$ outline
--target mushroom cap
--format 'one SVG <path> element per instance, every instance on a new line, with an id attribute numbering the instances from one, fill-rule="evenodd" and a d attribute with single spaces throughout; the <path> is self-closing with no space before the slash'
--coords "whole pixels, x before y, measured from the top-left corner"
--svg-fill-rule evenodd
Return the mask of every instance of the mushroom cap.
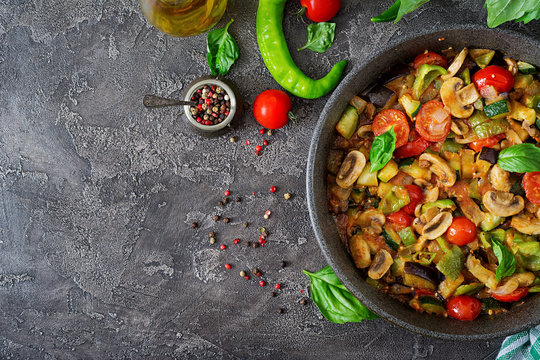
<path id="1" fill-rule="evenodd" d="M 420 161 L 428 161 L 432 164 L 430 170 L 436 175 L 443 186 L 448 187 L 454 185 L 457 179 L 455 172 L 445 160 L 439 156 L 434 154 L 428 153 L 423 153 L 419 158 Z"/>
<path id="2" fill-rule="evenodd" d="M 351 150 L 347 155 L 343 161 L 336 177 L 336 182 L 340 187 L 344 188 L 348 188 L 352 186 L 358 178 L 363 170 L 366 163 L 366 159 L 363 153 L 357 150 Z"/>
<path id="3" fill-rule="evenodd" d="M 371 264 L 368 274 L 369 277 L 376 280 L 382 278 L 384 275 L 390 268 L 393 263 L 393 259 L 389 252 L 384 249 L 380 249 L 375 256 Z"/>
<path id="4" fill-rule="evenodd" d="M 513 217 L 512 218 L 510 226 L 522 233 L 530 235 L 540 235 L 540 218 L 536 217 L 529 213 L 524 213 Z"/>
<path id="5" fill-rule="evenodd" d="M 489 191 L 484 194 L 482 200 L 484 205 L 488 211 L 494 215 L 499 216 L 505 217 L 515 215 L 524 209 L 524 199 L 520 196 L 514 196 L 512 193 L 500 191 Z"/>
<path id="6" fill-rule="evenodd" d="M 433 240 L 441 236 L 445 233 L 452 223 L 453 217 L 450 212 L 441 212 L 432 219 L 427 223 L 425 225 L 422 230 L 422 235 L 428 239 Z"/>
<path id="7" fill-rule="evenodd" d="M 474 111 L 474 106 L 472 105 L 480 96 L 474 84 L 470 84 L 464 87 L 463 80 L 457 77 L 453 77 L 446 80 L 442 85 L 440 91 L 441 98 L 445 106 L 455 118 L 467 118 L 471 116 Z"/>

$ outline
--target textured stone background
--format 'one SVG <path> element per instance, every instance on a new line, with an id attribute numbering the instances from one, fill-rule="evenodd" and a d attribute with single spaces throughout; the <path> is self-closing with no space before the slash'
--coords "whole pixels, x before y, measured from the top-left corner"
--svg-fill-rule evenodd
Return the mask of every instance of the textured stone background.
<path id="1" fill-rule="evenodd" d="M 310 229 L 305 198 L 305 164 L 312 130 L 326 99 L 311 101 L 293 98 L 293 107 L 299 122 L 275 133 L 261 158 L 253 155 L 253 145 L 262 143 L 263 138 L 249 111 L 232 134 L 209 140 L 190 134 L 177 108 L 148 111 L 141 106 L 142 95 L 149 93 L 174 97 L 193 79 L 208 72 L 205 57 L 205 35 L 182 40 L 161 34 L 144 20 L 135 0 L 95 1 L 55 0 L 0 0 L 0 358 L 58 359 L 105 358 L 257 358 L 462 359 L 493 359 L 502 340 L 457 344 L 414 335 L 381 320 L 339 326 L 324 320 L 312 302 L 303 307 L 298 304 L 309 284 L 301 269 L 317 270 L 326 265 Z M 382 11 L 390 1 L 350 1 L 345 1 L 339 16 L 335 45 L 325 55 L 306 52 L 294 56 L 301 68 L 313 77 L 324 75 L 336 61 L 348 57 L 353 65 L 368 57 L 380 44 L 422 26 L 436 27 L 451 22 L 486 22 L 481 1 L 433 1 L 397 25 L 369 23 L 369 17 Z M 221 26 L 232 17 L 236 19 L 230 30 L 240 44 L 240 57 L 230 74 L 249 104 L 260 91 L 277 86 L 265 68 L 257 50 L 255 32 L 256 1 L 231 0 Z M 245 281 L 237 272 L 257 266 L 267 282 L 284 284 L 276 299 L 268 297 L 271 287 L 260 288 L 255 280 Z M 284 25 L 291 49 L 303 45 L 305 25 L 288 14 Z M 258 226 L 263 225 L 271 232 L 266 248 L 253 249 L 232 245 L 231 239 L 256 240 Z M 244 201 L 221 208 L 215 206 L 226 188 Z M 539 22 L 526 26 L 508 25 L 532 36 L 540 36 Z M 211 218 L 216 212 L 232 218 L 231 224 L 214 224 Z M 211 246 L 206 236 L 211 229 L 217 232 L 218 244 Z M 266 209 L 274 211 L 270 220 L 261 217 Z M 288 202 L 282 198 L 287 190 L 294 195 Z M 222 268 L 225 261 L 234 265 L 230 272 Z M 268 191 L 269 185 L 279 186 L 276 195 Z M 192 220 L 200 223 L 200 229 L 190 229 Z M 280 269 L 279 260 L 286 260 L 290 266 Z M 292 12 L 298 3 L 290 1 L 287 9 Z M 217 248 L 222 242 L 229 246 L 225 252 Z M 231 144 L 228 136 L 235 135 L 239 141 Z M 276 314 L 279 307 L 287 309 L 284 315 Z M 244 230 L 242 221 L 252 224 Z M 252 146 L 243 145 L 248 138 Z"/>

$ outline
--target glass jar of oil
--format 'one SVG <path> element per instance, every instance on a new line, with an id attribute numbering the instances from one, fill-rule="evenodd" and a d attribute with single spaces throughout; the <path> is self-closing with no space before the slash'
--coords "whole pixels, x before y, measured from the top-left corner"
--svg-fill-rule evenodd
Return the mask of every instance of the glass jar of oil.
<path id="1" fill-rule="evenodd" d="M 165 33 L 175 36 L 185 37 L 199 34 L 205 32 L 214 26 L 220 20 L 224 13 L 227 5 L 227 0 L 138 0 L 143 13 L 152 25 Z"/>

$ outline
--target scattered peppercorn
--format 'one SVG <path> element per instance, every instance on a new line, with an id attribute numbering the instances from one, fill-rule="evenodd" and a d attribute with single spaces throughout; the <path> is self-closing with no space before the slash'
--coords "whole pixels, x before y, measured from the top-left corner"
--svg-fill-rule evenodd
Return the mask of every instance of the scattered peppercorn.
<path id="1" fill-rule="evenodd" d="M 250 247 L 251 245 L 252 244 L 248 241 L 245 242 L 246 247 Z"/>
<path id="2" fill-rule="evenodd" d="M 279 308 L 278 310 L 278 314 L 283 314 L 285 310 L 283 308 Z"/>
<path id="3" fill-rule="evenodd" d="M 250 145 L 250 141 L 249 140 L 245 140 L 245 145 L 248 146 Z"/>
<path id="4" fill-rule="evenodd" d="M 229 196 L 230 194 L 230 190 L 229 192 L 228 190 L 224 192 L 225 197 L 226 196 Z"/>
<path id="5" fill-rule="evenodd" d="M 257 268 L 253 268 L 252 270 L 252 274 L 256 275 L 259 271 Z"/>
<path id="6" fill-rule="evenodd" d="M 225 265 L 226 270 L 227 269 L 231 269 L 231 265 L 227 263 Z"/>
<path id="7" fill-rule="evenodd" d="M 288 265 L 287 264 L 285 261 L 281 261 L 280 263 L 280 267 L 283 268 L 284 268 Z"/>
<path id="8" fill-rule="evenodd" d="M 250 276 L 248 275 L 247 274 L 244 278 L 246 279 L 244 280 L 250 280 Z"/>
<path id="9" fill-rule="evenodd" d="M 262 280 L 259 282 L 260 287 L 261 286 L 262 287 L 266 286 L 266 282 Z"/>
<path id="10" fill-rule="evenodd" d="M 214 215 L 213 217 L 213 221 L 217 221 L 215 222 L 219 221 L 220 217 L 219 215 Z"/>
<path id="11" fill-rule="evenodd" d="M 226 245 L 225 244 L 221 244 L 220 247 L 221 250 L 225 250 L 226 249 Z"/>
<path id="12" fill-rule="evenodd" d="M 235 245 L 239 243 L 241 241 L 238 239 L 234 239 L 233 242 Z"/>
<path id="13" fill-rule="evenodd" d="M 281 283 L 279 283 L 275 285 L 275 289 L 279 290 L 281 287 Z"/>
<path id="14" fill-rule="evenodd" d="M 211 238 L 212 237 L 215 237 L 215 232 L 213 231 L 212 231 L 207 235 Z"/>
<path id="15" fill-rule="evenodd" d="M 255 274 L 257 277 L 261 277 L 262 275 L 262 274 L 260 271 Z"/>
<path id="16" fill-rule="evenodd" d="M 230 139 L 229 139 L 231 143 L 235 143 L 236 142 L 236 138 L 234 137 L 230 137 Z"/>
<path id="17" fill-rule="evenodd" d="M 225 197 L 224 197 L 222 201 L 225 205 L 226 204 L 229 202 L 229 198 Z"/>
<path id="18" fill-rule="evenodd" d="M 196 228 L 198 228 L 198 223 L 197 222 L 193 222 L 191 225 L 191 227 L 195 229 Z"/>
<path id="19" fill-rule="evenodd" d="M 271 186 L 270 188 L 270 192 L 274 193 L 274 191 L 275 193 L 277 189 L 276 186 Z"/>
<path id="20" fill-rule="evenodd" d="M 285 193 L 284 196 L 285 199 L 288 200 L 291 198 L 291 194 L 289 193 Z"/>
<path id="21" fill-rule="evenodd" d="M 241 202 L 241 198 L 240 197 L 236 197 L 238 198 L 235 198 L 234 202 L 235 200 L 235 203 L 240 203 Z"/>
<path id="22" fill-rule="evenodd" d="M 249 224 L 247 223 L 249 222 L 243 222 L 243 227 L 246 228 L 247 228 Z"/>
<path id="23" fill-rule="evenodd" d="M 272 136 L 273 134 L 273 130 L 271 129 L 269 129 L 267 133 L 267 135 Z"/>
<path id="24" fill-rule="evenodd" d="M 307 300 L 304 298 L 302 298 L 299 302 L 299 304 L 303 306 L 307 304 Z"/>
<path id="25" fill-rule="evenodd" d="M 229 223 L 230 221 L 230 219 L 226 217 L 224 218 L 223 219 L 224 224 L 225 223 Z"/>
<path id="26" fill-rule="evenodd" d="M 259 145 L 258 144 L 255 148 L 256 153 L 257 152 L 260 152 L 262 149 L 263 148 Z"/>
<path id="27" fill-rule="evenodd" d="M 265 129 L 263 128 L 259 130 L 260 135 L 261 134 L 265 134 Z"/>
<path id="28" fill-rule="evenodd" d="M 270 297 L 276 297 L 277 293 L 272 291 L 271 293 L 270 291 Z"/>
<path id="29" fill-rule="evenodd" d="M 267 146 L 268 145 L 268 141 L 266 140 L 264 140 L 263 143 L 264 146 Z"/>
<path id="30" fill-rule="evenodd" d="M 223 201 L 218 201 L 218 206 L 223 207 L 225 204 L 224 205 Z"/>
<path id="31" fill-rule="evenodd" d="M 252 245 L 253 248 L 255 248 L 259 247 L 259 243 L 257 242 L 253 242 Z"/>
<path id="32" fill-rule="evenodd" d="M 245 277 L 246 275 L 246 273 L 243 269 L 241 272 L 240 270 L 240 275 L 241 277 Z"/>
<path id="33" fill-rule="evenodd" d="M 215 244 L 216 240 L 214 237 L 211 237 L 209 240 L 210 244 Z"/>

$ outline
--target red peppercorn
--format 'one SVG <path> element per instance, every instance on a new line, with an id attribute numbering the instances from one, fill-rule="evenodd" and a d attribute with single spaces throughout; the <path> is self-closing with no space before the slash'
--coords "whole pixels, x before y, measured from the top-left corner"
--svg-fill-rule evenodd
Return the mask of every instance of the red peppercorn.
<path id="1" fill-rule="evenodd" d="M 258 151 L 253 152 L 255 153 L 255 155 L 259 156 L 262 154 Z"/>
<path id="2" fill-rule="evenodd" d="M 247 274 L 244 278 L 246 279 L 244 280 L 250 280 L 250 276 L 248 275 Z"/>
<path id="3" fill-rule="evenodd" d="M 281 287 L 281 283 L 279 283 L 275 285 L 275 289 L 278 289 L 278 291 Z"/>
<path id="4" fill-rule="evenodd" d="M 257 152 L 260 152 L 262 149 L 263 148 L 259 145 L 258 144 L 255 148 L 256 153 Z"/>
<path id="5" fill-rule="evenodd" d="M 263 238 L 259 238 L 259 243 L 263 245 L 264 244 L 266 243 L 266 240 Z"/>
<path id="6" fill-rule="evenodd" d="M 220 247 L 221 250 L 225 250 L 226 249 L 226 245 L 225 244 L 221 244 Z"/>
<path id="7" fill-rule="evenodd" d="M 230 195 L 230 191 L 226 190 L 224 193 L 225 196 L 229 196 Z"/>
<path id="8" fill-rule="evenodd" d="M 254 192 L 251 194 L 255 195 L 258 193 Z"/>
<path id="9" fill-rule="evenodd" d="M 198 104 L 197 107 L 198 110 L 202 110 L 202 104 Z"/>
<path id="10" fill-rule="evenodd" d="M 274 186 L 273 185 L 270 189 L 270 192 L 274 193 L 275 191 L 276 193 L 277 188 Z"/>
<path id="11" fill-rule="evenodd" d="M 227 263 L 225 265 L 226 270 L 227 269 L 231 269 L 231 265 Z"/>
<path id="12" fill-rule="evenodd" d="M 256 273 L 257 278 L 258 277 L 261 277 L 262 275 L 262 274 L 260 271 Z"/>
<path id="13" fill-rule="evenodd" d="M 260 135 L 261 134 L 265 134 L 265 129 L 263 128 L 259 130 Z"/>
<path id="14" fill-rule="evenodd" d="M 193 95 L 191 98 L 191 101 L 195 101 L 195 97 Z"/>
<path id="15" fill-rule="evenodd" d="M 210 114 L 213 115 L 211 116 L 216 118 L 219 116 L 215 113 Z"/>
<path id="16" fill-rule="evenodd" d="M 210 99 L 213 95 L 214 94 L 210 91 L 209 93 L 208 91 L 208 97 L 210 97 Z M 212 90 L 214 90 L 213 88 Z"/>
<path id="17" fill-rule="evenodd" d="M 265 281 L 262 281 L 262 279 L 259 283 L 261 287 L 264 287 L 266 285 Z"/>
<path id="18" fill-rule="evenodd" d="M 249 146 L 250 145 L 250 141 L 249 140 L 245 140 L 245 145 Z"/>
<path id="19" fill-rule="evenodd" d="M 216 85 L 213 85 L 209 88 L 213 91 L 215 91 L 216 87 Z"/>
<path id="20" fill-rule="evenodd" d="M 205 99 L 205 103 L 208 105 L 211 105 L 212 103 L 212 99 Z"/>
<path id="21" fill-rule="evenodd" d="M 238 239 L 234 239 L 233 242 L 235 244 L 237 244 L 241 241 Z"/>
<path id="22" fill-rule="evenodd" d="M 263 143 L 264 146 L 267 146 L 268 145 L 268 141 L 266 140 L 264 140 Z"/>
<path id="23" fill-rule="evenodd" d="M 300 290 L 300 293 L 304 293 L 304 290 Z"/>
<path id="24" fill-rule="evenodd" d="M 195 92 L 199 93 L 202 93 L 202 89 L 199 89 Z"/>
<path id="25" fill-rule="evenodd" d="M 227 116 L 229 115 L 229 111 L 225 111 L 224 115 L 225 113 L 225 116 Z"/>
<path id="26" fill-rule="evenodd" d="M 197 117 L 196 121 L 199 123 L 203 122 L 202 121 L 202 118 L 201 117 Z"/>

